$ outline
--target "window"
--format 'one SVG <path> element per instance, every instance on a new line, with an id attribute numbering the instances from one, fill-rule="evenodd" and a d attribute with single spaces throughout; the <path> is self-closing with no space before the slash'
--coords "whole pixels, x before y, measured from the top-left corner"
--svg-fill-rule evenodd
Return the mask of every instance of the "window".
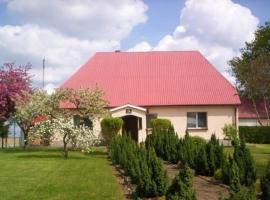
<path id="1" fill-rule="evenodd" d="M 187 115 L 187 128 L 191 129 L 194 128 L 207 128 L 207 113 L 205 112 L 188 112 Z"/>
<path id="2" fill-rule="evenodd" d="M 146 117 L 147 124 L 147 128 L 152 128 L 151 125 L 151 121 L 152 119 L 156 119 L 157 118 L 157 114 L 147 114 Z"/>
<path id="3" fill-rule="evenodd" d="M 87 117 L 82 117 L 78 115 L 76 115 L 73 117 L 74 123 L 74 125 L 77 126 L 84 126 L 88 128 L 93 129 L 93 124 L 91 120 Z"/>
<path id="4" fill-rule="evenodd" d="M 143 129 L 142 128 L 142 118 L 139 117 L 138 120 L 139 126 L 139 130 Z"/>

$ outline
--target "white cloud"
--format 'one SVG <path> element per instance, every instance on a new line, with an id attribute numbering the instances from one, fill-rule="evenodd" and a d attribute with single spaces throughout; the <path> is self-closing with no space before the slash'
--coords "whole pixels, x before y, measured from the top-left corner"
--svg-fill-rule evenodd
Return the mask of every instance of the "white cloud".
<path id="1" fill-rule="evenodd" d="M 32 72 L 35 76 L 32 78 L 37 82 L 41 82 L 42 70 L 42 60 L 44 56 L 46 59 L 46 67 L 45 82 L 54 83 L 58 83 L 69 77 L 72 73 L 96 51 L 109 51 L 114 49 L 118 49 L 120 45 L 118 41 L 106 40 L 97 40 L 93 41 L 87 40 L 82 40 L 75 38 L 63 36 L 62 34 L 47 29 L 43 29 L 35 25 L 26 25 L 22 26 L 6 26 L 0 27 L 0 49 L 6 49 L 1 54 L 0 61 L 4 62 L 11 58 L 17 61 L 26 63 L 27 62 L 33 63 L 33 67 Z"/>
<path id="2" fill-rule="evenodd" d="M 227 62 L 233 57 L 239 54 L 239 49 L 243 47 L 245 42 L 252 40 L 259 21 L 256 17 L 252 15 L 251 11 L 247 8 L 235 3 L 230 0 L 187 0 L 183 9 L 181 10 L 180 21 L 179 25 L 176 27 L 174 32 L 163 37 L 153 49 L 154 50 L 198 50 L 207 57 L 210 62 L 228 79 L 232 82 L 232 78 L 226 71 L 228 70 L 228 66 Z"/>
<path id="3" fill-rule="evenodd" d="M 43 27 L 60 31 L 65 34 L 82 38 L 91 39 L 122 39 L 130 33 L 133 27 L 146 21 L 147 17 L 145 14 L 147 7 L 142 0 L 101 0 L 97 1 L 93 0 L 64 0 L 66 1 L 58 0 L 13 0 L 8 3 L 8 11 L 19 18 L 24 23 L 31 23 L 38 24 Z"/>
<path id="4" fill-rule="evenodd" d="M 145 41 L 144 41 L 142 42 L 141 42 L 137 44 L 133 47 L 127 50 L 129 52 L 139 52 L 150 51 L 152 48 L 150 44 Z"/>
<path id="5" fill-rule="evenodd" d="M 89 0 L 69 0 L 65 1 L 59 0 L 13 0 L 11 1 L 6 1 L 8 12 L 19 19 L 21 25 L 6 25 L 0 26 L 0 49 L 2 49 L 0 56 L 0 63 L 15 61 L 19 64 L 29 62 L 33 64 L 33 68 L 31 72 L 34 76 L 34 82 L 40 84 L 42 80 L 42 59 L 46 57 L 45 84 L 50 88 L 57 86 L 69 77 L 79 67 L 88 60 L 90 56 L 97 51 L 112 51 L 116 49 L 120 49 L 121 42 L 132 30 L 137 25 L 146 21 L 147 17 L 145 13 L 148 7 L 140 0 L 116 0 L 112 1 L 104 0 L 99 1 Z"/>

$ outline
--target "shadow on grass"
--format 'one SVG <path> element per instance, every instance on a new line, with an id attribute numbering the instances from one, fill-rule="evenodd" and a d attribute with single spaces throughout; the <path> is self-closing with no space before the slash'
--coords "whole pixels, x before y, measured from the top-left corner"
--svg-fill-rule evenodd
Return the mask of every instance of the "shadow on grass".
<path id="1" fill-rule="evenodd" d="M 43 155 L 41 154 L 30 154 L 26 155 L 18 155 L 17 158 L 30 159 L 34 159 L 32 158 L 39 159 L 64 159 L 64 156 L 60 154 L 59 155 L 51 154 L 52 155 L 48 154 Z M 70 156 L 69 155 L 68 160 L 80 160 L 87 159 L 86 157 L 74 156 Z"/>
<path id="2" fill-rule="evenodd" d="M 8 148 L 0 150 L 0 152 L 7 153 L 18 153 L 35 152 L 59 152 L 63 151 L 63 148 L 47 147 L 28 147 L 26 148 Z"/>

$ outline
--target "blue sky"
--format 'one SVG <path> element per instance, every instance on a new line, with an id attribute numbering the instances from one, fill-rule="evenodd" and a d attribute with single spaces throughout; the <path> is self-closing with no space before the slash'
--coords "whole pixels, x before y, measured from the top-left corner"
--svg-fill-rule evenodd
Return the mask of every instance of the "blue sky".
<path id="1" fill-rule="evenodd" d="M 127 49 L 131 47 L 137 43 L 141 40 L 147 40 L 150 44 L 154 45 L 165 35 L 169 32 L 172 32 L 179 22 L 180 18 L 179 17 L 180 11 L 184 6 L 186 0 L 168 0 L 170 1 L 162 0 L 145 0 L 145 1 L 149 8 L 148 9 L 147 14 L 149 18 L 147 22 L 136 27 L 134 29 L 131 35 L 123 41 L 123 49 Z M 251 10 L 253 14 L 259 18 L 261 26 L 266 21 L 270 21 L 270 0 L 234 0 L 234 2 L 245 6 Z"/>
<path id="2" fill-rule="evenodd" d="M 17 64 L 32 63 L 33 84 L 40 85 L 41 81 L 41 66 L 43 57 L 46 57 L 46 73 L 45 78 L 46 88 L 50 90 L 60 85 L 97 51 L 113 51 L 117 49 L 124 51 L 143 51 L 160 50 L 164 51 L 175 50 L 199 50 L 227 79 L 234 81 L 228 72 L 229 67 L 226 62 L 239 54 L 239 49 L 244 46 L 245 41 L 252 41 L 257 25 L 263 25 L 265 21 L 270 21 L 270 0 L 264 0 L 144 0 L 105 0 L 101 1 L 87 0 L 83 1 L 77 0 L 0 0 L 0 63 L 16 61 Z"/>

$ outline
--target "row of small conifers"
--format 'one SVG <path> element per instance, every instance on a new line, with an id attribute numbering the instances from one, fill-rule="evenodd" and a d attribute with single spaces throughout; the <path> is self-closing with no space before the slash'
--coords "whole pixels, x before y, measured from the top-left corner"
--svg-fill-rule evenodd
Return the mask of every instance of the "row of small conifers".
<path id="1" fill-rule="evenodd" d="M 214 134 L 207 143 L 204 139 L 197 137 L 190 137 L 187 132 L 185 137 L 179 139 L 169 121 L 162 121 L 162 119 L 158 119 L 152 123 L 153 133 L 147 137 L 145 143 L 139 145 L 126 135 L 113 137 L 109 147 L 109 156 L 113 163 L 120 166 L 123 169 L 125 176 L 130 177 L 132 183 L 136 185 L 136 190 L 133 197 L 158 197 L 165 196 L 167 200 L 196 200 L 195 192 L 192 186 L 194 172 L 197 175 L 213 176 L 230 186 L 230 196 L 228 200 L 256 200 L 256 194 L 254 185 L 256 181 L 256 172 L 253 159 L 249 151 L 246 147 L 244 142 L 234 141 L 234 152 L 228 155 L 223 152 L 223 147 L 216 138 Z M 173 163 L 179 163 L 180 168 L 178 176 L 169 184 L 168 178 L 163 166 L 161 159 Z M 270 171 L 261 181 L 261 187 L 263 191 L 262 200 L 270 199 Z"/>

